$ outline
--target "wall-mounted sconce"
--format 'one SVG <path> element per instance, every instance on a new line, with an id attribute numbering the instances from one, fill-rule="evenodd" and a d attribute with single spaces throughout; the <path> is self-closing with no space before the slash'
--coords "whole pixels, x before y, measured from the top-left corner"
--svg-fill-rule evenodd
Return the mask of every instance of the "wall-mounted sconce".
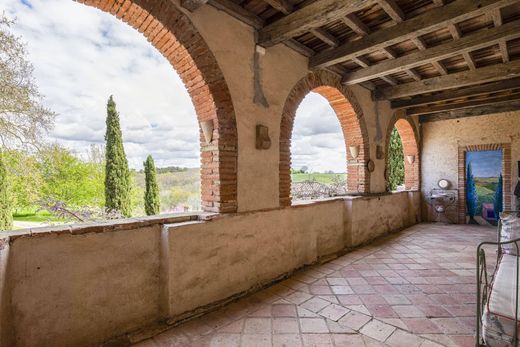
<path id="1" fill-rule="evenodd" d="M 359 154 L 359 149 L 360 149 L 359 145 L 355 145 L 353 146 L 349 146 L 349 151 L 353 159 L 357 159 L 357 158 Z"/>
<path id="2" fill-rule="evenodd" d="M 207 120 L 205 121 L 201 121 L 200 124 L 206 143 L 209 144 L 212 142 L 213 132 L 214 128 L 213 121 L 211 120 Z"/>
<path id="3" fill-rule="evenodd" d="M 265 150 L 270 148 L 271 145 L 271 141 L 268 132 L 268 127 L 261 125 L 257 125 L 256 128 L 256 149 L 261 149 Z"/>
<path id="4" fill-rule="evenodd" d="M 415 161 L 415 155 L 406 155 L 406 158 L 409 164 L 412 165 Z"/>

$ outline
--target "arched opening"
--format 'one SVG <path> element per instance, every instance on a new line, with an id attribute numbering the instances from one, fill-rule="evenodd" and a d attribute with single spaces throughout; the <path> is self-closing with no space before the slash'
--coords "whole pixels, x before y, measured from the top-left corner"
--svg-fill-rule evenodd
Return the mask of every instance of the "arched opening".
<path id="1" fill-rule="evenodd" d="M 370 158 L 367 132 L 363 117 L 362 111 L 355 97 L 349 89 L 342 85 L 339 77 L 329 72 L 321 71 L 315 73 L 311 73 L 297 83 L 287 98 L 284 108 L 281 121 L 280 140 L 279 191 L 279 198 L 281 207 L 291 205 L 291 140 L 296 112 L 303 99 L 311 92 L 318 93 L 326 99 L 336 114 L 343 132 L 347 157 L 347 193 L 364 193 L 369 192 L 369 173 L 365 166 Z"/>
<path id="2" fill-rule="evenodd" d="M 420 182 L 420 155 L 418 145 L 418 139 L 416 130 L 411 121 L 406 118 L 400 118 L 394 115 L 394 119 L 391 121 L 386 134 L 386 178 L 388 183 L 390 171 L 389 165 L 391 165 L 390 150 L 391 140 L 394 129 L 397 134 L 402 145 L 402 159 L 404 162 L 404 181 L 402 182 L 405 190 L 418 190 Z"/>
<path id="3" fill-rule="evenodd" d="M 169 1 L 163 1 L 158 3 L 141 0 L 116 1 L 112 0 L 76 0 L 82 3 L 110 13 L 142 33 L 153 46 L 165 57 L 180 76 L 192 100 L 200 124 L 206 122 L 211 125 L 206 129 L 213 129 L 211 141 L 207 141 L 200 127 L 201 163 L 201 202 L 203 210 L 215 212 L 235 212 L 237 208 L 236 190 L 237 180 L 236 176 L 237 156 L 237 135 L 234 110 L 230 94 L 225 79 L 213 54 L 190 20 Z"/>
<path id="4" fill-rule="evenodd" d="M 335 113 L 327 99 L 315 92 L 311 92 L 306 96 L 297 109 L 291 144 L 291 195 L 293 201 L 315 199 L 345 195 L 347 174 L 346 153 L 344 135 Z"/>

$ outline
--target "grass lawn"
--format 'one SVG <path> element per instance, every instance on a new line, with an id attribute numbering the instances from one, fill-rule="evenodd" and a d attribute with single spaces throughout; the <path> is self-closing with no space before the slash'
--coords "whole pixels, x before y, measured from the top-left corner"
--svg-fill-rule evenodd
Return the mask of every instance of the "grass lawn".
<path id="1" fill-rule="evenodd" d="M 485 178 L 475 177 L 475 186 L 478 198 L 477 209 L 477 214 L 481 214 L 482 204 L 486 202 L 494 203 L 495 193 L 496 187 L 498 182 L 498 178 Z"/>
<path id="2" fill-rule="evenodd" d="M 13 213 L 13 220 L 15 221 L 26 222 L 46 222 L 51 221 L 55 222 L 60 221 L 59 219 L 52 215 L 47 211 L 37 211 L 39 212 L 31 211 L 22 211 L 18 212 Z"/>
<path id="3" fill-rule="evenodd" d="M 307 173 L 303 174 L 300 173 L 296 174 L 291 174 L 292 182 L 296 183 L 308 180 L 315 180 L 320 183 L 326 184 L 330 184 L 332 183 L 334 178 L 339 176 L 340 177 L 344 179 L 345 178 L 345 174 L 341 173 L 334 173 L 330 174 L 326 173 Z"/>

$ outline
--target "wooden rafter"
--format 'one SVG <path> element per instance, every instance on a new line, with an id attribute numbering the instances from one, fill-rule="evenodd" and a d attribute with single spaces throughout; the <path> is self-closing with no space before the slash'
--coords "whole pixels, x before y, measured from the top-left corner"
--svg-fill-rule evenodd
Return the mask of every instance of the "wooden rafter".
<path id="1" fill-rule="evenodd" d="M 420 106 L 406 109 L 406 115 L 418 115 L 445 112 L 460 109 L 489 105 L 501 102 L 520 100 L 520 94 L 511 94 L 513 95 L 502 96 L 494 98 L 488 98 L 476 100 L 471 100 L 463 102 L 453 103 L 441 105 L 425 106 Z"/>
<path id="2" fill-rule="evenodd" d="M 461 54 L 469 53 L 471 51 L 491 46 L 505 39 L 511 39 L 520 38 L 520 21 L 515 21 L 499 27 L 480 31 L 476 33 L 468 35 L 456 41 L 451 41 L 434 47 L 419 51 L 391 60 L 386 60 L 370 67 L 352 72 L 344 77 L 343 82 L 347 84 L 354 84 L 358 83 L 390 74 L 401 72 Z"/>
<path id="3" fill-rule="evenodd" d="M 409 99 L 397 100 L 391 102 L 392 108 L 396 109 L 414 107 L 429 104 L 448 101 L 458 99 L 472 97 L 519 88 L 520 88 L 520 77 L 507 80 L 501 81 L 454 90 L 449 90 L 437 93 L 432 95 L 416 96 Z"/>
<path id="4" fill-rule="evenodd" d="M 285 0 L 262 0 L 277 10 L 287 15 L 291 13 L 293 11 L 293 7 L 291 3 L 289 1 Z"/>
<path id="5" fill-rule="evenodd" d="M 420 51 L 426 50 L 426 45 L 423 40 L 419 37 L 414 37 L 416 38 L 412 38 L 412 41 L 417 47 Z M 447 71 L 446 69 L 440 62 L 436 61 L 432 61 L 431 63 L 441 75 L 447 75 Z"/>
<path id="6" fill-rule="evenodd" d="M 506 40 L 503 40 L 499 42 L 499 49 L 504 63 L 510 61 L 510 58 Z M 498 27 L 503 25 L 503 19 L 500 8 L 495 10 L 491 14 L 495 27 Z"/>
<path id="7" fill-rule="evenodd" d="M 264 21 L 253 13 L 245 9 L 231 0 L 208 0 L 208 4 L 222 11 L 255 28 L 256 29 L 261 29 L 264 25 Z"/>
<path id="8" fill-rule="evenodd" d="M 320 27 L 326 24 L 340 19 L 348 14 L 362 9 L 375 3 L 377 0 L 318 0 L 266 26 L 259 31 L 259 44 L 266 46 L 270 46 L 305 33 L 314 28 Z"/>
<path id="9" fill-rule="evenodd" d="M 321 68 L 343 62 L 348 60 L 355 56 L 363 55 L 431 32 L 446 27 L 449 23 L 461 21 L 486 13 L 497 8 L 503 7 L 515 2 L 515 0 L 458 0 L 439 8 L 435 8 L 391 27 L 374 32 L 359 40 L 346 43 L 332 50 L 322 52 L 310 59 L 310 68 Z"/>
<path id="10" fill-rule="evenodd" d="M 513 61 L 511 62 L 498 64 L 484 67 L 474 70 L 464 71 L 443 76 L 426 79 L 421 81 L 404 84 L 393 87 L 389 87 L 379 90 L 378 98 L 383 99 L 395 99 L 420 94 L 462 87 L 484 83 L 498 81 L 520 76 L 520 61 Z"/>
<path id="11" fill-rule="evenodd" d="M 207 3 L 209 1 L 207 0 L 181 0 L 181 6 L 192 12 L 199 8 L 201 6 Z"/>
<path id="12" fill-rule="evenodd" d="M 461 39 L 462 35 L 460 29 L 456 23 L 451 23 L 447 26 L 454 40 L 458 40 Z M 470 70 L 475 70 L 476 66 L 474 61 L 469 51 L 465 51 L 461 53 L 463 57 Z"/>
<path id="13" fill-rule="evenodd" d="M 314 28 L 316 29 L 311 29 L 310 32 L 319 39 L 324 42 L 330 46 L 335 47 L 339 46 L 340 42 L 332 35 L 324 29 L 320 28 Z"/>
<path id="14" fill-rule="evenodd" d="M 395 22 L 399 23 L 405 20 L 405 16 L 403 12 L 399 7 L 394 0 L 379 0 L 378 3 L 383 9 Z"/>
<path id="15" fill-rule="evenodd" d="M 364 36 L 369 34 L 370 30 L 355 14 L 351 13 L 341 18 L 341 19 L 345 25 L 346 25 L 359 35 Z"/>
<path id="16" fill-rule="evenodd" d="M 438 113 L 419 116 L 419 122 L 422 123 L 439 121 L 452 119 L 456 119 L 468 117 L 481 116 L 504 112 L 516 111 L 520 110 L 520 100 L 515 100 L 513 101 L 508 101 L 494 104 L 461 109 Z"/>

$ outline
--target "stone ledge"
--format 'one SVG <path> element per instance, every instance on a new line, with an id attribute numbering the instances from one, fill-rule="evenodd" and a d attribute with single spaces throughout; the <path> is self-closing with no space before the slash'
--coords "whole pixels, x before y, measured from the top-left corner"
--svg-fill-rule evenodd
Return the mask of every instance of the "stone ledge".
<path id="1" fill-rule="evenodd" d="M 4 232 L 0 232 L 0 248 L 5 243 L 11 243 L 18 238 L 27 237 L 39 237 L 53 235 L 61 235 L 65 234 L 76 235 L 81 235 L 91 233 L 99 233 L 129 230 L 151 226 L 187 222 L 200 220 L 205 214 L 199 213 L 184 213 L 180 214 L 174 214 L 146 217 L 142 217 L 86 223 L 60 225 L 23 229 Z"/>

